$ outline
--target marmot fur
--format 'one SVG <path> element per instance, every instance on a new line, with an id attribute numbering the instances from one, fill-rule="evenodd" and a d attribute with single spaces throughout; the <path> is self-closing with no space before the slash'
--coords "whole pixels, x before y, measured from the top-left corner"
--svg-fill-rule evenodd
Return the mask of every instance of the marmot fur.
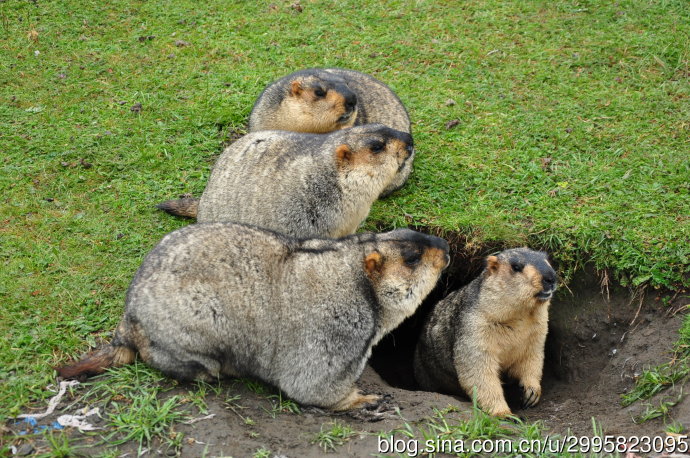
<path id="1" fill-rule="evenodd" d="M 540 399 L 545 340 L 547 334 L 548 308 L 557 283 L 556 273 L 547 260 L 547 254 L 524 248 L 507 250 L 486 259 L 486 267 L 479 277 L 463 288 L 451 294 L 436 305 L 426 322 L 416 348 L 414 362 L 415 378 L 425 390 L 453 393 L 463 391 L 471 397 L 476 388 L 476 398 L 480 407 L 496 417 L 512 414 L 505 400 L 500 377 L 504 372 L 518 380 L 523 390 L 523 404 L 527 407 L 535 405 Z"/>
<path id="2" fill-rule="evenodd" d="M 218 159 L 213 169 L 206 188 L 198 204 L 197 222 L 231 221 L 252 224 L 299 237 L 339 237 L 352 234 L 366 217 L 372 204 L 410 158 L 413 150 L 412 136 L 379 124 L 368 124 L 321 135 L 279 131 L 261 131 L 248 134 L 229 146 Z M 158 207 L 175 214 L 181 214 L 176 208 L 192 208 L 189 199 L 164 202 Z"/>
<path id="3" fill-rule="evenodd" d="M 214 380 L 222 376 L 255 378 L 274 385 L 299 403 L 337 410 L 351 409 L 376 401 L 379 397 L 362 395 L 354 386 L 370 355 L 372 346 L 413 312 L 434 286 L 449 260 L 447 243 L 442 239 L 405 229 L 380 234 L 364 233 L 340 239 L 297 239 L 256 227 L 229 223 L 193 224 L 168 234 L 145 258 L 127 291 L 125 312 L 111 343 L 74 364 L 58 369 L 59 375 L 67 379 L 101 373 L 108 367 L 133 362 L 136 351 L 144 362 L 179 380 Z"/>

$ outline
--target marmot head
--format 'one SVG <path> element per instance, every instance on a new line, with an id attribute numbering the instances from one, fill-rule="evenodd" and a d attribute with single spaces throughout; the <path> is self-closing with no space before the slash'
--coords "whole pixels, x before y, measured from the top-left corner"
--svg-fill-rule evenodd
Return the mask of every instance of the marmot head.
<path id="1" fill-rule="evenodd" d="M 358 126 L 332 134 L 337 146 L 335 151 L 337 164 L 339 169 L 346 172 L 358 170 L 371 177 L 380 177 L 383 186 L 387 186 L 397 172 L 403 168 L 406 162 L 412 155 L 414 148 L 412 136 L 408 133 L 396 130 L 380 124 L 368 124 Z"/>
<path id="2" fill-rule="evenodd" d="M 286 130 L 309 133 L 325 133 L 353 126 L 357 115 L 357 97 L 342 78 L 335 75 L 318 74 L 306 71 L 297 73 L 287 81 L 284 97 L 280 105 L 288 112 L 281 116 L 289 126 Z"/>
<path id="3" fill-rule="evenodd" d="M 506 296 L 520 303 L 531 304 L 540 304 L 550 300 L 557 287 L 557 274 L 548 262 L 546 253 L 529 249 L 525 247 L 506 250 L 495 255 L 487 257 L 484 283 L 494 291 L 503 291 Z"/>
<path id="4" fill-rule="evenodd" d="M 384 333 L 392 330 L 407 317 L 411 315 L 435 286 L 443 269 L 447 267 L 450 260 L 448 243 L 441 238 L 424 234 L 407 229 L 400 229 L 377 235 L 375 246 L 367 251 L 363 260 L 364 272 L 370 280 L 382 310 L 383 321 L 382 326 Z"/>

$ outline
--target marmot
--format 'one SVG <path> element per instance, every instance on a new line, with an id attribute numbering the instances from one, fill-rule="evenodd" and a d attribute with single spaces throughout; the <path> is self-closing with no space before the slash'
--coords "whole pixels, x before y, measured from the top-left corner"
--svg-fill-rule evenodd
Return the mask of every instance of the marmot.
<path id="1" fill-rule="evenodd" d="M 400 131 L 411 133 L 410 119 L 404 106 L 398 97 L 388 86 L 371 76 L 357 71 L 337 68 L 310 68 L 289 74 L 268 85 L 256 101 L 249 118 L 249 131 L 270 130 L 282 130 L 312 133 L 325 133 L 352 126 L 373 123 L 379 123 Z M 382 198 L 402 187 L 412 172 L 413 155 L 398 174 L 395 180 L 381 193 Z"/>
<path id="2" fill-rule="evenodd" d="M 257 99 L 250 114 L 249 123 L 249 131 L 270 130 L 284 130 L 309 133 L 326 133 L 343 128 L 371 123 L 380 123 L 392 128 L 410 133 L 410 119 L 404 106 L 395 93 L 385 84 L 371 76 L 357 71 L 335 68 L 311 68 L 292 73 L 269 84 Z"/>
<path id="3" fill-rule="evenodd" d="M 218 159 L 213 169 L 206 188 L 198 204 L 197 222 L 231 221 L 252 224 L 299 237 L 339 237 L 353 233 L 369 213 L 370 208 L 383 189 L 391 183 L 397 172 L 409 159 L 414 148 L 411 135 L 379 124 L 368 124 L 321 135 L 279 131 L 262 131 L 248 134 L 229 146 Z M 164 202 L 158 207 L 175 214 L 180 214 L 179 208 L 189 208 L 194 203 L 189 199 Z"/>
<path id="4" fill-rule="evenodd" d="M 112 342 L 76 363 L 57 370 L 64 379 L 100 374 L 108 367 L 132 363 L 137 352 L 144 362 L 179 380 L 213 380 L 222 376 L 255 378 L 271 384 L 299 403 L 337 410 L 351 409 L 377 400 L 378 396 L 362 395 L 354 386 L 370 355 L 372 346 L 413 312 L 434 286 L 449 261 L 447 242 L 440 238 L 404 229 L 379 234 L 363 233 L 340 239 L 297 239 L 256 227 L 231 223 L 208 223 L 191 225 L 170 233 L 147 255 L 128 289 L 124 316 L 116 330 Z"/>
<path id="5" fill-rule="evenodd" d="M 545 339 L 547 334 L 548 307 L 557 284 L 556 273 L 549 263 L 545 253 L 523 248 L 507 250 L 486 259 L 486 267 L 479 277 L 463 288 L 451 294 L 436 305 L 425 323 L 415 351 L 414 364 L 416 381 L 426 390 L 456 393 L 461 389 L 471 397 L 476 388 L 476 398 L 480 407 L 495 416 L 504 416 L 512 414 L 505 399 L 501 381 L 502 372 L 518 380 L 523 390 L 523 405 L 530 408 L 540 400 Z"/>

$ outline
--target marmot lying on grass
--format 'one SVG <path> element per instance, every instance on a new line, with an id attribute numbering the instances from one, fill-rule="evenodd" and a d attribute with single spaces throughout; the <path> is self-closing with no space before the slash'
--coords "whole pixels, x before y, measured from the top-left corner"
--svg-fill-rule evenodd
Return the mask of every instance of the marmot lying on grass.
<path id="1" fill-rule="evenodd" d="M 476 388 L 476 398 L 480 407 L 496 417 L 512 414 L 505 399 L 501 381 L 503 371 L 518 380 L 523 390 L 523 404 L 527 407 L 535 405 L 541 397 L 541 382 L 550 300 L 556 288 L 556 273 L 548 262 L 546 254 L 525 248 L 505 250 L 496 256 L 489 256 L 486 261 L 486 267 L 480 276 L 459 291 L 452 293 L 436 305 L 426 322 L 416 348 L 414 360 L 415 378 L 425 390 L 458 393 L 461 389 L 471 397 Z"/>
<path id="2" fill-rule="evenodd" d="M 337 240 L 321 239 L 297 239 L 255 227 L 228 223 L 192 224 L 167 235 L 145 258 L 127 291 L 125 312 L 111 343 L 71 365 L 57 369 L 64 379 L 99 374 L 109 367 L 132 363 L 137 351 L 144 362 L 179 380 L 212 380 L 221 376 L 258 378 L 277 387 L 299 403 L 337 410 L 353 409 L 378 400 L 377 396 L 361 394 L 354 385 L 370 355 L 372 346 L 413 312 L 434 286 L 449 261 L 448 244 L 442 239 L 405 229 L 380 234 L 364 233 Z"/>
<path id="3" fill-rule="evenodd" d="M 266 87 L 255 103 L 250 115 L 249 131 L 270 130 L 283 130 L 312 133 L 325 133 L 355 125 L 362 125 L 370 123 L 378 123 L 410 134 L 410 120 L 404 105 L 393 91 L 383 83 L 369 75 L 356 71 L 337 68 L 312 68 L 295 72 L 279 79 Z M 382 196 L 388 195 L 403 186 L 412 170 L 413 156 L 398 173 L 396 179 L 383 191 Z"/>
<path id="4" fill-rule="evenodd" d="M 158 207 L 173 214 L 197 215 L 198 222 L 231 221 L 252 224 L 299 237 L 337 237 L 352 234 L 367 216 L 371 206 L 383 189 L 391 183 L 399 169 L 410 159 L 413 149 L 412 136 L 379 124 L 367 124 L 322 135 L 277 131 L 264 131 L 248 134 L 229 146 L 217 160 L 197 208 L 191 199 L 174 200 L 161 203 Z"/>

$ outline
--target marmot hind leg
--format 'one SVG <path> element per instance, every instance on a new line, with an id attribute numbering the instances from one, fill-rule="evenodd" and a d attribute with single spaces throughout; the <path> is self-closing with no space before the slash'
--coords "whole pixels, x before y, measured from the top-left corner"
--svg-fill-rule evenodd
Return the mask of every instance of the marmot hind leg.
<path id="1" fill-rule="evenodd" d="M 335 411 L 342 411 L 355 409 L 363 407 L 367 405 L 374 405 L 381 401 L 381 396 L 372 394 L 368 395 L 362 394 L 360 390 L 354 387 L 351 392 L 330 408 Z"/>
<path id="2" fill-rule="evenodd" d="M 217 361 L 197 355 L 185 355 L 184 352 L 170 352 L 159 347 L 149 348 L 150 352 L 145 362 L 154 367 L 160 370 L 167 375 L 181 381 L 190 381 L 199 380 L 208 382 L 212 382 L 218 379 L 221 375 L 221 364 Z"/>

